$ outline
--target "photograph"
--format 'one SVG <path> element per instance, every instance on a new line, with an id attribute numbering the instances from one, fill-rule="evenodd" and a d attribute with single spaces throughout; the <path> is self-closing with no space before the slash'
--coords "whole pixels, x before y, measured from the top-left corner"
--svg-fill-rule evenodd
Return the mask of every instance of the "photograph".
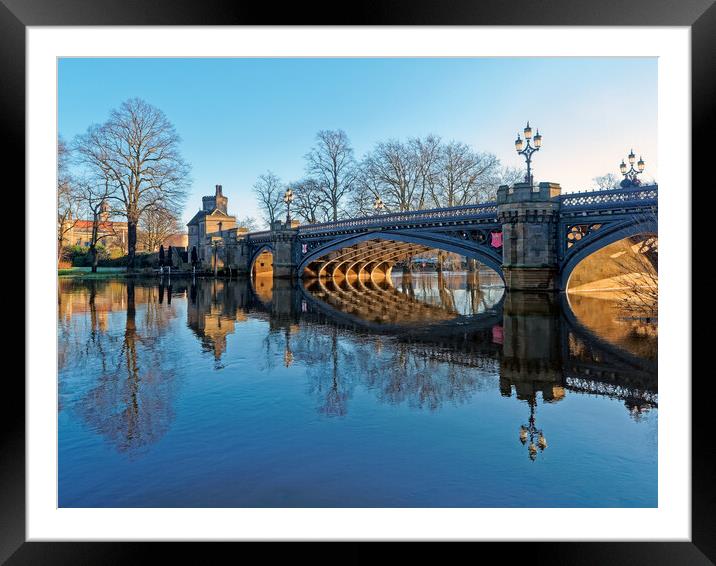
<path id="1" fill-rule="evenodd" d="M 356 57 L 57 57 L 56 218 L 56 293 L 57 508 L 659 508 L 659 164 L 659 58 L 650 56 Z"/>
<path id="2" fill-rule="evenodd" d="M 546 4 L 486 2 L 357 4 L 348 17 L 308 6 L 293 7 L 189 2 L 0 0 L 0 58 L 7 171 L 13 207 L 24 207 L 24 275 L 10 274 L 24 286 L 24 335 L 24 379 L 8 378 L 0 454 L 0 564 L 139 564 L 173 560 L 219 563 L 229 543 L 281 543 L 298 562 L 295 542 L 339 542 L 344 562 L 371 563 L 373 542 L 486 542 L 508 561 L 597 566 L 716 564 L 714 489 L 708 379 L 695 365 L 692 270 L 694 213 L 709 210 L 693 197 L 712 184 L 708 167 L 716 95 L 715 0 L 635 0 L 600 6 L 574 0 Z M 423 561 L 451 560 L 444 543 L 432 557 L 417 547 Z M 307 560 L 323 561 L 309 544 Z"/>

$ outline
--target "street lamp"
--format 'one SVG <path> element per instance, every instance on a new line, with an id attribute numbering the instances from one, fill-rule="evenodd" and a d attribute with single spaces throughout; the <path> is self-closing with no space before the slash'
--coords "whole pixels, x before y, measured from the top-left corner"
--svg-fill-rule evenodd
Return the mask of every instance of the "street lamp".
<path id="1" fill-rule="evenodd" d="M 384 208 L 384 204 L 380 196 L 376 195 L 374 200 L 373 207 L 377 214 L 380 214 L 383 208 Z"/>
<path id="2" fill-rule="evenodd" d="M 533 177 L 531 171 L 531 164 L 532 154 L 540 150 L 542 143 L 542 137 L 538 129 L 533 138 L 532 129 L 527 121 L 527 124 L 524 130 L 524 142 L 519 133 L 517 138 L 515 141 L 515 147 L 518 154 L 525 156 L 527 167 L 527 174 L 525 177 L 525 182 L 531 186 L 533 183 Z M 530 144 L 533 140 L 534 145 Z"/>
<path id="3" fill-rule="evenodd" d="M 636 156 L 632 149 L 627 157 L 629 163 L 628 167 L 623 158 L 619 167 L 621 172 L 624 177 L 620 184 L 621 187 L 625 187 L 639 186 L 642 182 L 638 179 L 638 175 L 644 171 L 645 167 L 645 163 L 641 156 L 636 164 L 636 170 L 634 166 Z"/>
<path id="4" fill-rule="evenodd" d="M 529 457 L 533 462 L 536 458 L 538 449 L 541 451 L 547 447 L 547 442 L 543 434 L 541 429 L 538 429 L 535 424 L 535 417 L 536 399 L 533 395 L 529 400 L 530 410 L 530 416 L 528 425 L 521 425 L 519 436 L 520 441 L 524 446 L 529 440 L 528 449 Z"/>
<path id="5" fill-rule="evenodd" d="M 287 225 L 290 225 L 291 221 L 290 214 L 290 207 L 292 200 L 293 202 L 294 196 L 293 191 L 289 187 L 285 193 L 283 199 L 285 204 L 287 208 L 286 221 Z"/>

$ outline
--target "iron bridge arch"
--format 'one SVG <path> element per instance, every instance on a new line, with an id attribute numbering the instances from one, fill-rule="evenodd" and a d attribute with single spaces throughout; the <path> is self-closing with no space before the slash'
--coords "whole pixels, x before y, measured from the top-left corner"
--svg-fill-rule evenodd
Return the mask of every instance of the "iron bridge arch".
<path id="1" fill-rule="evenodd" d="M 374 230 L 331 238 L 326 242 L 314 243 L 313 247 L 301 255 L 297 270 L 298 276 L 303 278 L 306 268 L 311 264 L 317 262 L 331 253 L 365 242 L 376 241 L 385 241 L 417 245 L 461 255 L 469 259 L 475 259 L 492 269 L 504 280 L 502 269 L 502 248 L 494 248 L 486 241 L 479 242 L 470 238 L 470 232 L 466 230 L 451 230 L 447 233 L 434 230 L 408 229 L 402 230 Z M 299 250 L 304 243 L 308 249 L 309 243 L 301 240 L 299 235 Z M 482 230 L 489 233 L 489 228 Z M 501 228 L 496 225 L 494 229 Z"/>
<path id="2" fill-rule="evenodd" d="M 578 241 L 569 246 L 570 241 L 567 239 L 570 233 L 574 234 L 573 226 L 567 226 L 560 272 L 561 289 L 566 290 L 570 277 L 574 270 L 583 260 L 602 249 L 611 244 L 630 237 L 649 234 L 658 234 L 658 224 L 656 218 L 650 214 L 639 214 L 627 219 L 610 223 L 591 223 L 581 224 L 577 226 L 588 226 L 586 231 Z"/>

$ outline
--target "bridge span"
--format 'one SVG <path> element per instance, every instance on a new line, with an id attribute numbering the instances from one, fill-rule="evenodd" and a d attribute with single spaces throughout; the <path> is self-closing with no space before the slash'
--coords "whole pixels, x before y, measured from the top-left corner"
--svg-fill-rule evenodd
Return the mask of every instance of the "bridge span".
<path id="1" fill-rule="evenodd" d="M 273 256 L 273 276 L 277 278 L 382 280 L 389 276 L 394 265 L 416 254 L 435 249 L 458 254 L 476 260 L 497 272 L 508 290 L 549 291 L 565 290 L 572 271 L 585 258 L 613 242 L 642 234 L 655 235 L 658 229 L 658 185 L 653 185 L 563 194 L 558 184 L 542 182 L 537 185 L 522 183 L 499 187 L 495 201 L 455 207 L 391 213 L 324 223 L 301 225 L 291 222 L 276 221 L 270 230 L 250 233 L 227 230 L 212 238 L 216 261 L 238 273 L 250 273 L 258 257 L 268 250 Z"/>

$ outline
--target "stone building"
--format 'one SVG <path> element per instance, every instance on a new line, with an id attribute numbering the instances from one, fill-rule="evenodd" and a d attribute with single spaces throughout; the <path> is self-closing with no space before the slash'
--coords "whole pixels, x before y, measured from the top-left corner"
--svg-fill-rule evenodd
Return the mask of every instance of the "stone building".
<path id="1" fill-rule="evenodd" d="M 237 228 L 236 217 L 227 213 L 228 198 L 222 194 L 222 185 L 215 185 L 215 195 L 202 197 L 202 210 L 198 211 L 188 223 L 188 253 L 191 254 L 191 249 L 196 247 L 199 264 L 207 269 L 213 268 L 215 263 L 217 268 L 223 268 L 225 261 L 225 254 L 223 248 L 224 240 L 228 238 L 235 240 L 238 233 L 246 233 L 246 228 Z"/>
<path id="2" fill-rule="evenodd" d="M 122 255 L 127 253 L 128 231 L 127 222 L 123 222 L 110 220 L 110 207 L 106 201 L 101 204 L 98 229 L 99 241 L 112 255 Z M 72 227 L 63 234 L 63 246 L 74 246 L 89 247 L 91 243 L 93 226 L 93 220 L 75 219 L 69 218 L 67 223 Z"/>

